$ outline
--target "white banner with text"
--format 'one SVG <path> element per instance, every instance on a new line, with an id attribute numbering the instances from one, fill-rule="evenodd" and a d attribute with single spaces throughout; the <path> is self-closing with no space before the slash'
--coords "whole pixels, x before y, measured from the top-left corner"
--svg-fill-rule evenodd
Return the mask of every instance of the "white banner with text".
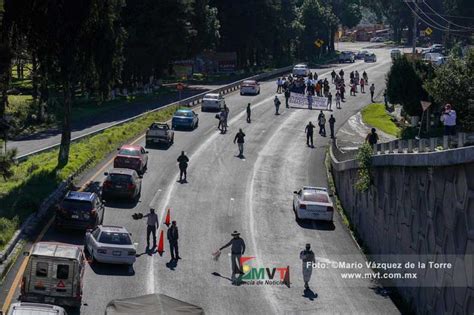
<path id="1" fill-rule="evenodd" d="M 289 100 L 289 104 L 291 107 L 300 108 L 312 109 L 319 110 L 326 110 L 327 108 L 327 104 L 328 100 L 327 97 L 312 96 L 303 94 L 295 93 L 291 93 Z"/>

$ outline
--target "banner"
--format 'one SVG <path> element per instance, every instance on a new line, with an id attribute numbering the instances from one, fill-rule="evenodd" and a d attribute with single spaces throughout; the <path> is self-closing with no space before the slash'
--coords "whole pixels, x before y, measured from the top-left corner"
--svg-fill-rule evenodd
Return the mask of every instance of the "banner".
<path id="1" fill-rule="evenodd" d="M 327 110 L 327 105 L 328 99 L 325 97 L 313 96 L 296 93 L 290 93 L 289 103 L 291 107 L 302 108 L 312 109 L 319 110 Z"/>

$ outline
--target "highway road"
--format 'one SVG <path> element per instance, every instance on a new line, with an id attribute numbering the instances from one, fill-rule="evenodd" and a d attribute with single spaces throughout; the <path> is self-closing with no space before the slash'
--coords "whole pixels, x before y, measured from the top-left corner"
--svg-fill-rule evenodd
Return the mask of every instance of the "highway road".
<path id="1" fill-rule="evenodd" d="M 310 119 L 315 125 L 318 111 L 280 107 L 281 116 L 275 115 L 273 103 L 276 87 L 275 81 L 262 82 L 260 96 L 241 96 L 236 92 L 225 97 L 230 110 L 229 133 L 221 134 L 218 130 L 214 113 L 199 113 L 199 128 L 193 131 L 176 131 L 174 144 L 168 148 L 150 148 L 148 172 L 144 175 L 142 194 L 137 204 L 119 202 L 107 203 L 105 224 L 126 226 L 138 244 L 140 256 L 133 268 L 103 265 L 88 265 L 85 275 L 84 296 L 80 314 L 103 314 L 106 305 L 111 299 L 129 297 L 152 293 L 163 293 L 203 307 L 207 314 L 272 314 L 295 313 L 302 314 L 327 313 L 400 314 L 389 297 L 371 280 L 343 280 L 340 273 L 354 271 L 370 272 L 365 268 L 359 270 L 315 269 L 310 285 L 313 293 L 305 296 L 299 254 L 306 243 L 311 243 L 318 261 L 366 261 L 337 212 L 334 217 L 334 224 L 296 221 L 292 209 L 292 192 L 304 185 L 327 186 L 324 158 L 329 138 L 324 138 L 315 133 L 315 148 L 306 147 L 304 128 Z M 253 266 L 258 267 L 290 267 L 291 287 L 273 285 L 249 285 L 233 286 L 230 281 L 230 262 L 228 248 L 217 262 L 212 259 L 211 253 L 231 239 L 230 233 L 237 229 L 247 244 L 246 256 L 255 256 Z M 146 221 L 132 220 L 131 215 L 136 212 L 146 213 L 150 207 L 157 208 L 162 223 L 167 208 L 171 208 L 172 219 L 177 221 L 180 234 L 180 255 L 183 259 L 175 266 L 168 264 L 170 257 L 167 241 L 163 256 L 146 254 Z M 367 71 L 370 83 L 375 83 L 377 95 L 383 91 L 385 76 L 391 64 L 388 49 L 373 49 L 379 60 L 375 63 L 357 62 L 353 64 L 335 65 L 334 69 L 344 68 L 346 79 L 352 70 Z M 341 110 L 326 111 L 326 119 L 332 113 L 336 119 L 336 130 L 349 118 L 370 102 L 370 94 L 358 93 L 356 97 L 348 97 Z M 43 241 L 62 241 L 79 245 L 83 244 L 83 233 L 59 233 L 50 228 L 43 237 Z M 176 159 L 183 149 L 189 157 L 188 183 L 179 184 Z M 244 159 L 238 158 L 238 150 L 232 139 L 240 127 L 246 132 Z M 99 185 L 103 178 L 103 171 L 111 165 L 107 163 L 93 177 L 94 185 Z M 245 119 L 245 107 L 249 101 L 252 105 L 252 121 L 249 125 Z M 327 78 L 332 68 L 312 70 Z M 142 137 L 137 142 L 145 145 Z M 278 95 L 284 104 L 284 95 Z M 334 85 L 330 91 L 335 94 Z"/>

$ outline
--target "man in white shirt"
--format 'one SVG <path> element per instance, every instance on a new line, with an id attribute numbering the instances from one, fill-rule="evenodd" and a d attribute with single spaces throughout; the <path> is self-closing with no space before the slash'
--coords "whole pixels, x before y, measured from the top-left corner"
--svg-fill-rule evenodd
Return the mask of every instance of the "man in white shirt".
<path id="1" fill-rule="evenodd" d="M 441 116 L 441 121 L 443 122 L 445 129 L 444 134 L 449 136 L 450 135 L 455 135 L 456 123 L 456 114 L 455 110 L 451 109 L 451 105 L 450 104 L 446 104 L 445 106 L 445 110 L 443 112 Z"/>

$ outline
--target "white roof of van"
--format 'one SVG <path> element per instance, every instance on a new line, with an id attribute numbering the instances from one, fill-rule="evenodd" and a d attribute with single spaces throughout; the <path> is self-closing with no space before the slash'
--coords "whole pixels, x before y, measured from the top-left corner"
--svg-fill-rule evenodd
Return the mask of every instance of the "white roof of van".
<path id="1" fill-rule="evenodd" d="M 78 247 L 69 245 L 55 243 L 43 242 L 39 242 L 34 245 L 31 255 L 36 256 L 42 256 L 53 257 L 73 259 L 77 259 L 80 255 L 80 250 Z"/>

